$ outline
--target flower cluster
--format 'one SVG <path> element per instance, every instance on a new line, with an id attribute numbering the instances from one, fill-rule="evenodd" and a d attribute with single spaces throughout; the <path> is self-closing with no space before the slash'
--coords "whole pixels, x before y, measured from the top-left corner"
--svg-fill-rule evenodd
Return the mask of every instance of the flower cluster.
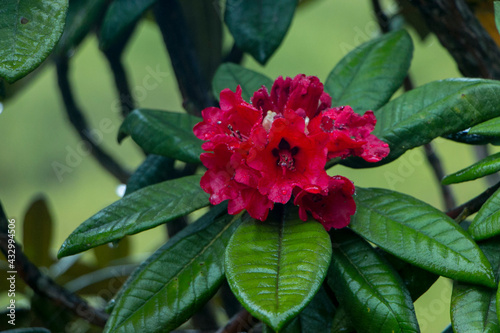
<path id="1" fill-rule="evenodd" d="M 264 86 L 253 94 L 250 104 L 242 99 L 240 86 L 233 92 L 227 88 L 220 93 L 220 108 L 214 107 L 207 108 L 202 111 L 203 120 L 194 127 L 195 136 L 205 141 L 201 147 L 208 152 L 201 155 L 201 160 L 207 170 L 201 181 L 201 186 L 210 196 L 211 204 L 217 204 L 228 199 L 228 212 L 235 215 L 245 208 L 252 217 L 264 221 L 275 203 L 288 203 L 293 196 L 294 204 L 299 206 L 299 217 L 305 221 L 308 212 L 328 230 L 332 228 L 341 228 L 347 225 L 356 208 L 353 196 L 355 189 L 351 180 L 341 176 L 329 177 L 325 170 L 326 162 L 333 158 L 345 158 L 349 156 L 358 156 L 369 162 L 377 162 L 389 154 L 389 146 L 371 134 L 376 123 L 376 119 L 372 111 L 368 111 L 361 117 L 348 106 L 331 108 L 331 98 L 323 89 L 323 84 L 314 76 L 297 75 L 294 79 L 280 77 L 274 82 L 270 94 Z"/>

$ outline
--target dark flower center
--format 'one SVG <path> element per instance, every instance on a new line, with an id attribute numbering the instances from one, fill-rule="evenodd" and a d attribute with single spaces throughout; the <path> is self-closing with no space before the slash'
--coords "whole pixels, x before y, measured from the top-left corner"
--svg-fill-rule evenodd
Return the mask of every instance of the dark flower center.
<path id="1" fill-rule="evenodd" d="M 299 147 L 295 147 L 291 148 L 290 144 L 283 138 L 282 138 L 278 145 L 278 147 L 273 149 L 272 152 L 273 156 L 277 158 L 276 164 L 281 167 L 283 171 L 283 174 L 285 174 L 286 170 L 295 171 L 295 165 L 294 156 L 299 152 Z"/>

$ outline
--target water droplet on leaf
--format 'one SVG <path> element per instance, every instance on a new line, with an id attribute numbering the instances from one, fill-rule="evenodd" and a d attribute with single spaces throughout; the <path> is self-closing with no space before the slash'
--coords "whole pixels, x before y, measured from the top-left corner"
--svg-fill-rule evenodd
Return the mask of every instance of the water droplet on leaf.
<path id="1" fill-rule="evenodd" d="M 126 186 L 125 184 L 121 184 L 117 186 L 115 192 L 120 198 L 123 197 L 126 191 Z"/>

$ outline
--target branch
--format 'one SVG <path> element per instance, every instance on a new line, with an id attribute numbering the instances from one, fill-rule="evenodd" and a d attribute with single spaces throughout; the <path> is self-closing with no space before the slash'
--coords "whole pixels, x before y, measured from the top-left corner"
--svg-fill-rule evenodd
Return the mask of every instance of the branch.
<path id="1" fill-rule="evenodd" d="M 384 34 L 389 32 L 390 30 L 390 21 L 389 19 L 381 7 L 379 0 L 372 0 L 372 3 L 373 11 L 376 17 L 378 23 L 381 30 Z"/>
<path id="2" fill-rule="evenodd" d="M 441 180 L 445 175 L 440 158 L 438 156 L 430 143 L 424 145 L 427 160 L 429 163 L 432 169 L 440 187 L 445 207 L 448 210 L 452 208 L 456 205 L 454 197 L 450 187 L 441 184 Z M 380 27 L 383 32 L 386 33 L 390 31 L 390 22 L 380 5 L 379 0 L 372 0 L 373 9 Z M 409 73 L 405 78 L 403 84 L 404 91 L 409 91 L 415 88 Z"/>
<path id="3" fill-rule="evenodd" d="M 65 107 L 67 115 L 71 123 L 78 133 L 81 139 L 89 145 L 91 153 L 104 168 L 106 170 L 121 182 L 126 183 L 130 175 L 128 171 L 124 170 L 111 156 L 102 149 L 98 145 L 91 136 L 91 132 L 88 127 L 86 119 L 84 117 L 82 112 L 76 104 L 71 88 L 71 86 L 68 75 L 68 57 L 62 56 L 55 60 L 56 62 L 58 83 Z"/>
<path id="4" fill-rule="evenodd" d="M 121 57 L 124 49 L 132 34 L 135 28 L 135 24 L 127 30 L 122 36 L 106 49 L 101 49 L 107 60 L 110 66 L 110 68 L 113 74 L 115 84 L 118 94 L 120 102 L 122 116 L 125 118 L 135 107 L 135 102 L 131 93 L 127 76 Z"/>
<path id="5" fill-rule="evenodd" d="M 464 0 L 413 0 L 412 3 L 418 7 L 426 21 L 428 26 L 437 36 L 441 43 L 450 53 L 455 60 L 461 73 L 467 77 L 478 77 L 494 79 L 500 79 L 500 50 L 491 37 L 476 18 L 467 5 Z"/>
<path id="6" fill-rule="evenodd" d="M 489 188 L 482 193 L 476 197 L 461 205 L 453 209 L 446 212 L 447 215 L 452 218 L 455 219 L 459 217 L 464 218 L 471 215 L 479 210 L 484 203 L 500 188 L 500 181 L 497 184 Z"/>
<path id="7" fill-rule="evenodd" d="M 15 271 L 37 295 L 48 299 L 57 305 L 62 306 L 70 310 L 76 315 L 84 319 L 90 323 L 103 328 L 108 318 L 108 314 L 92 307 L 84 300 L 75 294 L 70 292 L 56 283 L 49 277 L 45 275 L 26 257 L 21 248 L 16 242 L 15 245 Z M 9 236 L 5 228 L 7 221 L 6 216 L 0 204 L 0 218 L 1 222 L 0 235 L 0 249 L 6 258 L 8 258 L 8 254 L 13 255 L 12 248 L 9 249 Z"/>
<path id="8" fill-rule="evenodd" d="M 260 321 L 252 316 L 246 309 L 242 309 L 242 310 L 232 317 L 226 325 L 218 330 L 216 333 L 235 333 L 244 331 L 248 331 Z"/>
<path id="9" fill-rule="evenodd" d="M 153 12 L 167 48 L 183 100 L 183 105 L 187 112 L 194 115 L 201 116 L 201 110 L 207 107 L 215 105 L 215 101 L 212 95 L 209 84 L 202 73 L 193 42 L 187 33 L 188 27 L 178 0 L 159 0 L 153 8 Z"/>
<path id="10" fill-rule="evenodd" d="M 441 190 L 443 200 L 445 205 L 445 209 L 448 210 L 452 209 L 456 204 L 453 194 L 449 186 L 441 184 L 441 181 L 445 175 L 441 162 L 439 158 L 436 154 L 433 148 L 431 143 L 429 143 L 424 145 L 424 147 L 427 159 L 432 168 L 434 172 L 435 177 Z"/>

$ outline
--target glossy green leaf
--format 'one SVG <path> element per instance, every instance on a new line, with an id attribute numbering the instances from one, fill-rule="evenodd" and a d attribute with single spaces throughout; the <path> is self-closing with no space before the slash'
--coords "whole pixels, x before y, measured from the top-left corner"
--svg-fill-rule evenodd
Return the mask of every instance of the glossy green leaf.
<path id="1" fill-rule="evenodd" d="M 12 83 L 23 77 L 36 68 L 43 62 L 50 53 L 61 36 L 64 27 L 66 11 L 69 3 L 65 0 L 20 0 L 16 1 L 3 1 L 0 10 L 0 77 L 3 77 L 7 82 Z"/>
<path id="2" fill-rule="evenodd" d="M 264 65 L 281 43 L 285 36 L 291 23 L 297 4 L 297 0 L 254 0 L 250 1 L 232 0 L 227 0 L 224 19 L 238 47 L 244 51 L 249 53 L 260 63 Z"/>
<path id="3" fill-rule="evenodd" d="M 304 332 L 327 333 L 331 333 L 332 321 L 335 312 L 335 308 L 332 302 L 329 298 L 323 287 L 319 289 L 319 290 L 308 305 L 301 311 L 299 315 L 292 320 L 281 332 L 284 333 L 300 333 Z"/>
<path id="4" fill-rule="evenodd" d="M 23 247 L 24 252 L 31 262 L 40 267 L 49 267 L 54 261 L 51 253 L 53 234 L 53 224 L 51 215 L 45 198 L 41 197 L 32 202 L 24 217 L 23 226 Z"/>
<path id="5" fill-rule="evenodd" d="M 177 178 L 173 176 L 175 172 L 174 165 L 175 160 L 167 157 L 151 154 L 150 154 L 130 177 L 127 183 L 125 195 L 128 195 L 144 187 L 164 181 L 170 178 Z"/>
<path id="6" fill-rule="evenodd" d="M 442 184 L 447 185 L 452 184 L 459 183 L 472 180 L 486 176 L 494 173 L 500 170 L 500 153 L 496 153 L 470 166 L 443 178 Z"/>
<path id="7" fill-rule="evenodd" d="M 410 91 L 391 101 L 375 112 L 377 119 L 377 125 L 372 133 L 389 144 L 391 149 L 390 155 L 378 163 L 370 163 L 364 162 L 359 159 L 346 160 L 343 164 L 354 167 L 371 167 L 391 162 L 408 150 L 422 145 L 431 141 L 437 137 L 454 133 L 464 130 L 474 125 L 500 115 L 500 88 L 500 81 L 477 79 L 448 79 L 429 83 Z"/>
<path id="8" fill-rule="evenodd" d="M 331 232 L 333 249 L 332 258 L 327 280 L 339 301 L 344 307 L 357 331 L 362 332 L 419 332 L 419 329 L 411 297 L 402 280 L 388 263 L 376 253 L 372 246 L 349 230 L 336 230 Z"/>
<path id="9" fill-rule="evenodd" d="M 273 218 L 269 218 L 264 222 L 253 220 L 246 221 L 236 230 L 227 247 L 225 260 L 226 276 L 233 292 L 242 305 L 253 315 L 277 331 L 281 330 L 287 322 L 294 318 L 309 302 L 319 289 L 327 271 L 331 255 L 331 245 L 329 237 L 322 225 L 315 221 L 302 222 L 298 218 L 290 216 L 279 221 Z"/>
<path id="10" fill-rule="evenodd" d="M 96 25 L 101 18 L 105 9 L 109 2 L 106 0 L 72 0 L 69 5 L 64 31 L 54 51 L 54 52 L 62 54 L 69 52 L 72 49 L 78 46 L 87 35 Z"/>
<path id="11" fill-rule="evenodd" d="M 199 163 L 199 156 L 203 151 L 201 148 L 202 141 L 197 138 L 193 132 L 193 127 L 203 119 L 184 113 L 180 113 L 156 110 L 144 109 L 138 109 L 131 112 L 126 118 L 119 129 L 118 140 L 120 143 L 126 136 L 130 135 L 135 142 L 148 153 L 165 156 L 191 163 Z"/>
<path id="12" fill-rule="evenodd" d="M 407 195 L 384 189 L 369 189 L 357 188 L 357 213 L 351 218 L 350 228 L 367 240 L 374 243 L 384 250 L 412 264 L 437 274 L 461 281 L 479 284 L 491 287 L 496 285 L 491 265 L 471 237 L 447 215 L 423 202 Z"/>
<path id="13" fill-rule="evenodd" d="M 190 213 L 209 204 L 208 195 L 199 187 L 200 175 L 194 175 L 164 182 L 146 187 L 122 198 L 99 212 L 84 222 L 72 232 L 62 245 L 58 254 L 59 258 L 81 252 L 100 245 L 119 240 L 125 236 L 135 234 L 154 227 Z"/>
<path id="14" fill-rule="evenodd" d="M 257 72 L 245 68 L 239 65 L 230 63 L 225 63 L 220 66 L 216 72 L 212 82 L 213 93 L 216 98 L 219 98 L 220 93 L 223 89 L 228 88 L 233 91 L 236 91 L 236 87 L 240 84 L 242 91 L 242 97 L 245 101 L 250 102 L 250 98 L 253 96 L 254 92 L 261 88 L 262 86 L 266 86 L 270 90 L 273 84 L 272 80 L 266 76 Z"/>
<path id="15" fill-rule="evenodd" d="M 226 208 L 222 207 L 208 213 L 198 221 L 192 224 L 171 239 L 142 264 L 130 278 L 117 296 L 113 310 L 105 328 L 105 332 L 135 332 L 139 329 L 147 333 L 162 332 L 169 332 L 191 317 L 194 313 L 212 297 L 224 280 L 224 263 L 223 259 L 225 248 L 234 230 L 241 220 L 238 216 L 223 215 L 218 217 Z"/>
<path id="16" fill-rule="evenodd" d="M 500 136 L 500 117 L 496 117 L 472 127 L 468 132 L 468 134 L 473 134 L 489 136 Z"/>
<path id="17" fill-rule="evenodd" d="M 499 321 L 497 317 L 496 302 L 496 294 L 495 290 L 479 286 L 462 283 L 455 281 L 453 288 L 451 302 L 451 317 L 454 332 L 458 333 L 481 332 L 487 332 L 492 333 L 500 331 Z M 500 265 L 500 244 L 497 239 L 480 244 L 480 247 L 489 260 L 496 272 L 496 276 L 498 279 L 498 272 Z"/>
<path id="18" fill-rule="evenodd" d="M 345 56 L 336 66 L 329 75 L 325 83 L 325 89 L 332 98 L 332 106 L 339 106 L 348 105 L 358 112 L 363 113 L 367 110 L 376 110 L 386 103 L 403 82 L 409 68 L 413 51 L 412 39 L 406 31 L 401 30 L 389 33 L 361 45 Z"/>
<path id="19" fill-rule="evenodd" d="M 136 22 L 140 19 L 144 12 L 152 6 L 157 0 L 114 0 L 110 5 L 105 15 L 101 28 L 99 41 L 101 49 L 107 49 L 120 39 L 120 37 L 133 27 Z"/>
<path id="20" fill-rule="evenodd" d="M 471 225 L 469 226 L 468 231 L 472 236 L 473 238 L 478 240 L 483 239 L 490 238 L 499 234 L 500 234 L 500 190 L 497 190 L 483 205 L 475 217 Z"/>

